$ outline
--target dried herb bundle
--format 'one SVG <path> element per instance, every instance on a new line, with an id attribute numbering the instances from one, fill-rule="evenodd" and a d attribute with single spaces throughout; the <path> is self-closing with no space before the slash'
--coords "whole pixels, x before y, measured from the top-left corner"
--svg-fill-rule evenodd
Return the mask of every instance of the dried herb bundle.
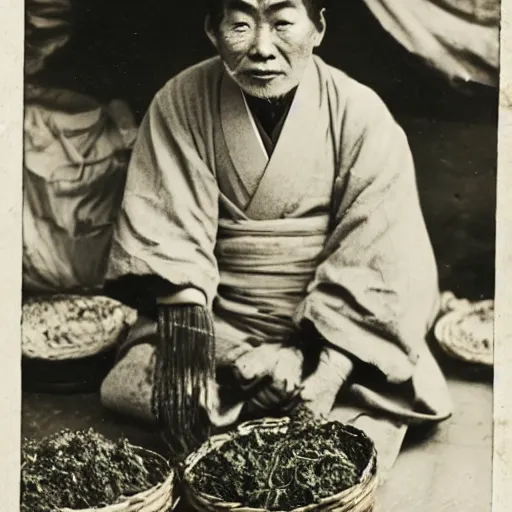
<path id="1" fill-rule="evenodd" d="M 349 488 L 357 483 L 368 460 L 372 448 L 371 443 L 352 442 L 350 438 L 357 436 L 353 430 L 336 422 L 322 424 L 302 413 L 292 420 L 285 434 L 269 430 L 255 430 L 245 435 L 240 435 L 224 444 L 220 450 L 212 452 L 198 463 L 191 474 L 191 482 L 195 489 L 228 502 L 239 502 L 249 507 L 270 510 L 289 510 L 311 504 Z"/>
<path id="2" fill-rule="evenodd" d="M 215 358 L 215 344 L 213 320 L 207 309 L 201 306 L 189 305 L 159 305 L 159 342 L 157 348 L 157 363 L 155 371 L 155 383 L 152 399 L 153 412 L 159 421 L 174 458 L 180 460 L 206 440 L 209 434 L 209 419 L 201 404 L 203 395 L 205 403 L 207 399 L 208 382 L 214 378 Z"/>
<path id="3" fill-rule="evenodd" d="M 55 512 L 61 508 L 77 509 L 104 506 L 115 503 L 125 496 L 129 496 L 150 488 L 163 480 L 165 473 L 169 470 L 164 460 L 154 457 L 142 456 L 135 451 L 124 437 L 115 442 L 108 440 L 91 429 L 85 431 L 77 431 L 63 430 L 38 442 L 34 441 L 24 441 L 22 448 L 21 487 L 21 512 Z"/>

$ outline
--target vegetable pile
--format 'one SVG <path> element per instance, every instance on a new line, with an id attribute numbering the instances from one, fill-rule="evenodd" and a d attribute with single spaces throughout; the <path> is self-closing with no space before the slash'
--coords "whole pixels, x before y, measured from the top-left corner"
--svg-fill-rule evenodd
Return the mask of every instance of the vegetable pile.
<path id="1" fill-rule="evenodd" d="M 164 460 L 145 454 L 141 457 L 124 437 L 114 442 L 106 439 L 92 429 L 80 431 L 63 430 L 40 441 L 24 441 L 22 448 L 21 487 L 21 512 L 55 512 L 61 508 L 77 509 L 106 506 L 117 502 L 125 496 L 129 496 L 148 489 L 162 481 L 169 470 Z"/>
<path id="2" fill-rule="evenodd" d="M 229 502 L 236 502 L 252 508 L 263 508 L 267 510 L 290 510 L 314 503 L 324 498 L 332 496 L 357 484 L 372 454 L 372 442 L 353 429 L 336 422 L 326 423 L 317 422 L 303 410 L 290 423 L 286 433 L 262 429 L 256 429 L 247 434 L 240 434 L 225 443 L 217 450 L 211 452 L 197 463 L 191 472 L 189 480 L 195 490 Z"/>

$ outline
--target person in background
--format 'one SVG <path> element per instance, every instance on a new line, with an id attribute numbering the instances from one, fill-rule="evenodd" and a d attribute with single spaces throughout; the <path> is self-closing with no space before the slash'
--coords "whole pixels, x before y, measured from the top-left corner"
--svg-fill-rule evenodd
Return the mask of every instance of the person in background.
<path id="1" fill-rule="evenodd" d="M 206 33 L 219 54 L 176 75 L 156 94 L 142 123 L 129 169 L 123 204 L 117 221 L 110 259 L 107 291 L 138 309 L 141 317 L 121 350 L 118 362 L 104 381 L 101 392 L 104 405 L 118 411 L 158 421 L 163 431 L 182 450 L 188 451 L 207 435 L 201 426 L 206 411 L 209 425 L 228 426 L 243 418 L 288 413 L 301 404 L 319 417 L 332 418 L 361 427 L 376 443 L 382 469 L 392 466 L 410 422 L 437 422 L 449 418 L 451 407 L 446 383 L 424 340 L 437 314 L 439 295 L 435 260 L 420 207 L 413 163 L 406 136 L 378 96 L 314 54 L 326 32 L 324 0 L 209 0 L 206 5 Z"/>

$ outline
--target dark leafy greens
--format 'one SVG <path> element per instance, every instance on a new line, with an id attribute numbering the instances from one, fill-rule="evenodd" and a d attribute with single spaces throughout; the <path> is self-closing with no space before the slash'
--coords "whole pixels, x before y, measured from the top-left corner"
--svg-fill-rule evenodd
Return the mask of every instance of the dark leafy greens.
<path id="1" fill-rule="evenodd" d="M 125 438 L 112 442 L 90 428 L 84 431 L 63 430 L 40 441 L 25 441 L 22 446 L 21 489 L 21 512 L 55 512 L 61 508 L 77 509 L 104 506 L 115 503 L 124 496 L 129 496 L 150 488 L 163 480 L 168 469 L 164 460 L 137 453 Z"/>
<path id="2" fill-rule="evenodd" d="M 355 430 L 336 422 L 326 423 L 317 422 L 303 410 L 291 422 L 286 434 L 264 429 L 254 430 L 250 434 L 239 435 L 227 442 L 218 450 L 211 452 L 195 466 L 189 479 L 195 489 L 228 502 L 237 502 L 249 507 L 271 510 L 289 510 L 308 505 L 352 487 L 357 483 L 368 461 L 372 451 L 371 441 L 366 437 L 362 438 Z"/>

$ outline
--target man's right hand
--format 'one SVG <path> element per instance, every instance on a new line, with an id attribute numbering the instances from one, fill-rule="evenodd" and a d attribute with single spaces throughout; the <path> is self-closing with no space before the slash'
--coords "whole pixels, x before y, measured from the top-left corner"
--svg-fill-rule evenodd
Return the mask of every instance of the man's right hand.
<path id="1" fill-rule="evenodd" d="M 296 395 L 301 383 L 303 360 L 302 352 L 297 348 L 290 346 L 285 346 L 280 343 L 268 343 L 257 347 L 238 359 L 235 364 L 235 373 L 238 378 L 240 386 L 248 390 L 258 387 L 258 391 L 251 397 L 250 402 L 251 407 L 267 411 L 286 407 L 287 403 Z"/>

